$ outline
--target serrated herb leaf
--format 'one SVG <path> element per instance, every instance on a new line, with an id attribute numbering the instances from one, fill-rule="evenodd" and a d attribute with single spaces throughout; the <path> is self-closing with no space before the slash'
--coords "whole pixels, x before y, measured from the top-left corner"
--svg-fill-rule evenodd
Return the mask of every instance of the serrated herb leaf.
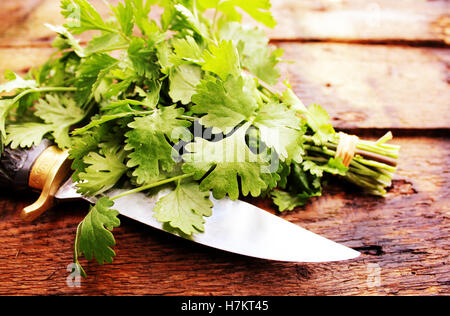
<path id="1" fill-rule="evenodd" d="M 322 144 L 326 144 L 327 141 L 333 139 L 335 132 L 333 126 L 329 122 L 330 118 L 327 112 L 319 105 L 315 104 L 309 106 L 307 112 L 304 114 L 307 120 L 307 123 L 310 127 L 315 133 L 313 136 L 314 141 L 316 145 Z"/>
<path id="2" fill-rule="evenodd" d="M 238 49 L 242 66 L 258 78 L 269 84 L 273 85 L 277 83 L 280 73 L 277 67 L 279 59 L 282 55 L 283 51 L 279 49 L 271 51 L 268 46 L 269 40 L 262 30 L 233 22 L 223 24 L 219 31 L 219 36 L 221 40 L 231 40 Z"/>
<path id="3" fill-rule="evenodd" d="M 222 41 L 218 46 L 212 45 L 209 51 L 205 50 L 202 58 L 204 61 L 202 69 L 216 74 L 224 80 L 226 80 L 230 74 L 235 77 L 239 76 L 241 71 L 240 67 L 239 56 L 237 50 L 231 41 Z"/>
<path id="4" fill-rule="evenodd" d="M 263 156 L 255 154 L 250 150 L 245 141 L 246 131 L 250 125 L 246 124 L 240 128 L 232 135 L 218 142 L 211 142 L 201 138 L 196 138 L 195 142 L 187 145 L 186 148 L 190 153 L 183 155 L 184 162 L 183 169 L 186 173 L 194 172 L 197 180 L 202 179 L 200 186 L 202 190 L 212 190 L 214 198 L 221 199 L 228 195 L 231 199 L 235 200 L 239 197 L 240 190 L 245 197 L 248 193 L 254 196 L 259 196 L 261 192 L 269 187 L 274 187 L 279 179 L 278 173 L 270 171 L 269 162 L 265 160 Z M 239 188 L 238 180 L 240 180 L 241 190 Z"/>
<path id="5" fill-rule="evenodd" d="M 159 221 L 165 223 L 169 223 L 171 227 L 179 229 L 184 233 L 188 235 L 198 232 L 204 232 L 204 216 L 211 216 L 213 203 L 209 200 L 209 192 L 201 191 L 197 183 L 189 182 L 191 183 L 179 183 L 174 191 L 163 197 L 157 202 L 154 211 L 155 212 L 154 217 Z"/>
<path id="6" fill-rule="evenodd" d="M 12 72 L 7 72 L 5 75 L 9 81 L 1 85 L 0 86 L 0 94 L 5 93 L 9 93 L 19 89 L 28 89 L 37 87 L 37 84 L 35 80 L 25 80 L 16 74 Z"/>
<path id="7" fill-rule="evenodd" d="M 271 103 L 263 105 L 259 111 L 254 121 L 254 125 L 259 128 L 261 134 L 261 138 L 269 147 L 274 148 L 283 160 L 288 159 L 293 159 L 299 162 L 301 162 L 302 153 L 301 146 L 303 132 L 300 127 L 301 123 L 300 119 L 296 116 L 295 111 L 287 109 L 283 104 Z"/>
<path id="8" fill-rule="evenodd" d="M 271 196 L 274 203 L 278 208 L 279 212 L 290 211 L 291 211 L 296 207 L 302 206 L 308 201 L 309 197 L 301 194 L 290 193 L 288 192 L 277 190 L 275 190 L 271 192 Z"/>
<path id="9" fill-rule="evenodd" d="M 67 49 L 69 48 L 73 49 L 76 54 L 81 58 L 86 56 L 85 50 L 80 45 L 80 41 L 75 38 L 65 27 L 61 26 L 54 26 L 50 24 L 46 24 L 44 25 L 59 35 L 53 43 L 53 46 L 61 50 Z"/>
<path id="10" fill-rule="evenodd" d="M 106 54 L 93 54 L 85 59 L 80 66 L 75 84 L 78 89 L 75 96 L 76 100 L 81 104 L 84 104 L 89 101 L 90 98 L 93 94 L 100 83 L 101 79 L 108 74 L 108 72 L 116 66 L 119 62 L 118 60 Z"/>
<path id="11" fill-rule="evenodd" d="M 76 250 L 79 254 L 83 254 L 88 260 L 92 260 L 94 256 L 98 264 L 112 263 L 115 252 L 111 247 L 115 245 L 115 240 L 111 231 L 115 228 L 120 226 L 120 221 L 118 218 L 119 212 L 110 208 L 115 204 L 106 197 L 102 197 L 95 206 L 92 206 L 88 214 L 80 224 L 77 234 L 78 245 L 76 245 Z"/>
<path id="12" fill-rule="evenodd" d="M 93 30 L 97 30 L 111 32 L 118 32 L 111 28 L 105 23 L 100 15 L 92 5 L 88 1 L 84 0 L 61 0 L 62 15 L 66 18 L 67 22 L 64 26 L 73 34 L 80 34 L 86 31 Z"/>
<path id="13" fill-rule="evenodd" d="M 13 149 L 20 147 L 30 147 L 34 145 L 39 145 L 42 141 L 43 137 L 48 133 L 52 131 L 53 126 L 48 124 L 35 122 L 28 122 L 24 123 L 15 125 L 9 125 L 6 130 L 7 136 L 5 144 L 10 146 Z"/>
<path id="14" fill-rule="evenodd" d="M 202 76 L 202 72 L 200 67 L 193 65 L 181 65 L 174 69 L 170 73 L 170 87 L 169 94 L 173 101 L 174 102 L 179 102 L 179 101 L 183 104 L 190 104 L 192 97 L 197 91 L 196 87 L 200 83 Z"/>
<path id="15" fill-rule="evenodd" d="M 128 168 L 136 168 L 133 172 L 133 176 L 137 176 L 137 184 L 147 183 L 158 177 L 160 170 L 170 171 L 175 167 L 177 154 L 174 150 L 170 141 L 176 142 L 183 138 L 189 132 L 185 129 L 190 126 L 189 122 L 180 118 L 183 113 L 183 109 L 178 109 L 173 106 L 162 108 L 151 115 L 137 118 L 127 126 L 132 129 L 125 134 L 126 138 L 126 145 L 125 149 L 132 151 L 129 155 L 129 160 L 127 164 Z"/>
<path id="16" fill-rule="evenodd" d="M 86 113 L 81 108 L 77 107 L 75 102 L 72 98 L 65 96 L 59 97 L 48 94 L 45 99 L 41 99 L 37 105 L 36 103 L 36 110 L 35 115 L 39 117 L 43 120 L 50 126 L 52 135 L 60 148 L 67 148 L 72 144 L 69 136 L 69 128 L 83 119 Z"/>
<path id="17" fill-rule="evenodd" d="M 205 114 L 199 121 L 207 127 L 216 127 L 225 133 L 245 120 L 249 120 L 254 113 L 258 106 L 257 102 L 253 96 L 253 92 L 247 86 L 245 81 L 242 76 L 237 77 L 229 76 L 226 81 L 217 79 L 204 80 L 197 87 L 197 93 L 192 96 L 192 101 L 195 105 L 192 107 L 192 111 L 197 114 Z"/>
<path id="18" fill-rule="evenodd" d="M 85 168 L 84 172 L 78 174 L 78 176 L 81 181 L 77 185 L 79 193 L 89 196 L 99 195 L 113 187 L 127 171 L 127 167 L 124 163 L 126 153 L 121 146 L 113 143 L 104 143 L 100 145 L 101 149 L 101 153 L 91 152 L 85 157 L 83 159 L 83 163 L 89 167 Z"/>

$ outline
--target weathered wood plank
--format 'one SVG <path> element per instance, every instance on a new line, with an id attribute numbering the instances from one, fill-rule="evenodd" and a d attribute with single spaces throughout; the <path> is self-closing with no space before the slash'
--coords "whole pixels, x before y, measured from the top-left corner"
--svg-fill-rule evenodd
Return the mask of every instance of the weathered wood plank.
<path id="1" fill-rule="evenodd" d="M 332 117 L 334 125 L 341 128 L 446 128 L 450 127 L 450 95 L 449 82 L 450 49 L 432 49 L 377 45 L 356 45 L 323 43 L 309 44 L 286 43 L 280 45 L 285 51 L 285 59 L 295 63 L 282 65 L 283 73 L 291 82 L 296 93 L 303 99 L 305 104 L 318 103 L 324 106 Z"/>
<path id="2" fill-rule="evenodd" d="M 450 193 L 448 185 L 450 178 L 450 139 L 404 138 L 395 141 L 402 146 L 398 176 L 386 199 L 361 195 L 352 188 L 334 183 L 327 188 L 324 196 L 316 199 L 303 208 L 282 216 L 287 219 L 312 231 L 362 251 L 363 255 L 358 259 L 346 262 L 315 264 L 293 264 L 263 261 L 225 253 L 201 246 L 146 227 L 122 218 L 122 226 L 115 230 L 117 257 L 113 265 L 99 266 L 95 263 L 84 264 L 89 277 L 82 281 L 81 288 L 69 288 L 66 283 L 66 268 L 72 257 L 72 247 L 76 226 L 87 210 L 87 205 L 78 202 L 62 205 L 44 215 L 34 223 L 22 223 L 18 217 L 19 209 L 31 201 L 33 196 L 1 193 L 0 206 L 0 294 L 92 294 L 127 295 L 136 294 L 201 295 L 413 295 L 450 294 L 448 255 L 450 248 Z M 257 202 L 262 206 L 273 208 L 266 202 Z"/>
<path id="3" fill-rule="evenodd" d="M 279 24 L 274 30 L 266 30 L 272 39 L 285 40 L 323 40 L 395 42 L 399 41 L 450 44 L 450 3 L 444 0 L 432 1 L 410 0 L 395 1 L 385 0 L 361 1 L 299 0 L 273 0 L 273 13 Z M 59 0 L 34 0 L 16 1 L 8 0 L 2 2 L 0 6 L 6 6 L 1 15 L 3 26 L 0 30 L 0 45 L 37 45 L 43 42 L 48 43 L 53 34 L 50 30 L 44 27 L 43 23 L 60 24 L 64 22 L 59 12 Z M 101 0 L 91 0 L 91 2 L 104 16 L 108 15 L 106 7 Z M 153 17 L 159 16 L 159 9 L 152 12 Z M 114 4 L 119 0 L 109 0 Z M 11 9 L 14 2 L 15 10 Z M 23 11 L 29 14 L 24 16 Z"/>
<path id="4" fill-rule="evenodd" d="M 336 127 L 347 129 L 358 128 L 445 129 L 450 127 L 450 114 L 448 110 L 450 97 L 449 81 L 450 49 L 410 48 L 394 46 L 316 43 L 312 44 L 283 43 L 279 46 L 286 50 L 285 59 L 296 62 L 281 65 L 283 77 L 290 80 L 296 93 L 303 99 L 305 104 L 319 103 L 328 110 Z M 7 69 L 21 73 L 45 61 L 52 52 L 50 48 L 0 48 L 0 73 Z"/>
<path id="5" fill-rule="evenodd" d="M 3 73 L 7 70 L 11 70 L 22 75 L 26 74 L 30 69 L 34 67 L 38 67 L 47 61 L 50 56 L 56 51 L 52 48 L 34 48 L 28 47 L 26 48 L 0 48 L 0 82 L 4 82 Z"/>
<path id="6" fill-rule="evenodd" d="M 368 40 L 386 42 L 399 40 L 404 41 L 425 41 L 438 42 L 450 44 L 450 3 L 446 1 L 430 1 L 404 0 L 400 1 L 382 0 L 366 1 L 318 0 L 272 0 L 275 17 L 279 24 L 273 31 L 269 31 L 270 37 L 278 39 L 308 39 L 335 40 Z"/>
<path id="7" fill-rule="evenodd" d="M 3 21 L 0 25 L 0 34 L 4 33 L 10 28 L 23 23 L 28 19 L 28 15 L 35 10 L 38 5 L 43 1 L 41 0 L 23 0 L 19 1 L 15 0 L 3 0 L 0 4 L 0 21 Z"/>

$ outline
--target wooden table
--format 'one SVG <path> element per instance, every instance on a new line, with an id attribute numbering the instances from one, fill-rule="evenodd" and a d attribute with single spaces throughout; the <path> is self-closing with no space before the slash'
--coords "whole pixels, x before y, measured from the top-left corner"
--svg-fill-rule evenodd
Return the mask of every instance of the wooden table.
<path id="1" fill-rule="evenodd" d="M 306 207 L 281 215 L 286 219 L 324 236 L 362 252 L 362 257 L 352 261 L 320 264 L 300 264 L 269 262 L 226 253 L 191 243 L 122 218 L 122 226 L 115 231 L 117 257 L 112 265 L 100 266 L 93 262 L 84 265 L 89 275 L 78 288 L 67 287 L 67 266 L 71 261 L 76 226 L 86 213 L 88 205 L 81 202 L 61 205 L 45 214 L 33 223 L 24 223 L 17 217 L 21 208 L 33 201 L 34 195 L 18 195 L 8 192 L 0 192 L 0 294 L 68 294 L 121 295 L 152 294 L 179 295 L 423 295 L 450 294 L 450 270 L 449 266 L 450 234 L 450 141 L 449 137 L 450 115 L 450 5 L 448 1 L 390 0 L 352 1 L 273 0 L 274 12 L 280 23 L 278 27 L 268 32 L 274 44 L 286 50 L 285 59 L 297 62 L 282 64 L 283 73 L 293 84 L 295 90 L 307 105 L 315 101 L 327 108 L 337 128 L 372 138 L 390 130 L 395 134 L 394 143 L 402 146 L 398 173 L 385 199 L 363 195 L 337 181 L 329 186 L 322 197 L 313 200 Z M 50 45 L 53 34 L 43 26 L 43 22 L 60 23 L 58 0 L 1 0 L 0 9 L 0 70 L 10 69 L 22 73 L 44 61 L 53 51 Z M 267 201 L 251 201 L 268 209 L 274 209 Z M 106 14 L 101 0 L 92 0 L 93 4 Z"/>

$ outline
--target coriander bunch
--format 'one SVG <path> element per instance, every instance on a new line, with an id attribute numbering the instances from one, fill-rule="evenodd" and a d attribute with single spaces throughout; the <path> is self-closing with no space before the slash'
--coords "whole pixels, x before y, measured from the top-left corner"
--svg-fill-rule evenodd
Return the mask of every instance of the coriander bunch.
<path id="1" fill-rule="evenodd" d="M 120 225 L 117 211 L 113 211 L 114 199 L 143 190 L 151 194 L 163 187 L 171 187 L 172 191 L 157 202 L 154 217 L 185 236 L 204 231 L 204 217 L 211 215 L 213 205 L 209 197 L 237 199 L 241 196 L 270 196 L 281 211 L 290 210 L 321 194 L 323 178 L 328 174 L 341 176 L 372 194 L 383 195 L 396 168 L 386 163 L 398 156 L 398 147 L 386 144 L 389 135 L 376 142 L 359 140 L 357 147 L 358 152 L 348 168 L 336 154 L 339 138 L 329 121 L 327 112 L 317 104 L 306 108 L 288 85 L 281 94 L 273 89 L 281 76 L 277 67 L 283 50 L 271 48 L 262 29 L 241 24 L 242 15 L 246 15 L 269 28 L 275 25 L 269 0 L 249 1 L 233 0 L 124 0 L 116 6 L 109 5 L 110 16 L 105 20 L 87 0 L 61 0 L 61 6 L 66 22 L 63 26 L 49 26 L 58 34 L 53 44 L 57 52 L 43 65 L 32 70 L 25 79 L 9 71 L 6 75 L 8 82 L 0 87 L 0 137 L 1 143 L 13 147 L 30 147 L 49 137 L 61 148 L 69 148 L 74 170 L 73 179 L 82 195 L 99 197 L 98 201 L 78 227 L 75 245 L 75 263 L 82 254 L 88 259 L 95 258 L 101 264 L 112 261 L 115 254 L 112 248 L 116 244 L 111 230 Z M 130 190 L 118 196 L 106 197 L 106 193 L 113 187 L 131 185 Z M 81 42 L 76 36 L 88 31 L 95 35 L 86 43 Z M 148 18 L 155 6 L 159 6 L 163 12 L 157 20 Z"/>

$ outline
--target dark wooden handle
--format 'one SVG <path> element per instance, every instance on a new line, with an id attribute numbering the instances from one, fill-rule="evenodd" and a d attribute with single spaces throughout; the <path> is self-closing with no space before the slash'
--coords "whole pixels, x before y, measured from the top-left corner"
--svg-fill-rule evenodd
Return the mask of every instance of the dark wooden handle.
<path id="1" fill-rule="evenodd" d="M 30 172 L 33 165 L 36 160 L 44 150 L 50 146 L 51 142 L 45 139 L 40 145 L 25 149 L 21 148 L 13 149 L 9 147 L 6 147 L 1 155 L 0 164 L 0 187 L 5 188 L 10 188 L 16 190 L 25 190 L 28 186 L 28 181 Z"/>

